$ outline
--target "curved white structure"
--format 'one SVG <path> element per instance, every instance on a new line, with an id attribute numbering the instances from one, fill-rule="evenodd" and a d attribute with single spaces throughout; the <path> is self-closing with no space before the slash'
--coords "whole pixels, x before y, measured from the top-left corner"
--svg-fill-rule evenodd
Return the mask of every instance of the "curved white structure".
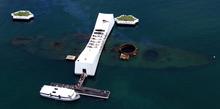
<path id="1" fill-rule="evenodd" d="M 30 11 L 26 10 L 21 10 L 19 11 L 18 11 L 11 13 L 11 17 L 12 16 L 14 20 L 29 20 L 33 18 L 34 18 L 34 13 L 33 15 Z M 28 13 L 28 15 L 18 15 L 18 13 Z"/>
<path id="2" fill-rule="evenodd" d="M 113 14 L 109 14 L 99 13 L 98 15 L 94 29 L 90 39 L 84 50 L 81 53 L 75 62 L 75 74 L 81 74 L 85 73 L 89 76 L 94 76 L 95 74 L 99 59 L 103 48 L 107 38 L 111 31 L 114 25 L 114 18 Z"/>
<path id="3" fill-rule="evenodd" d="M 44 97 L 53 99 L 57 100 L 66 101 L 72 101 L 76 100 L 80 98 L 80 95 L 79 94 L 74 91 L 76 90 L 61 87 L 53 86 L 45 85 L 41 88 L 40 93 L 40 95 Z"/>

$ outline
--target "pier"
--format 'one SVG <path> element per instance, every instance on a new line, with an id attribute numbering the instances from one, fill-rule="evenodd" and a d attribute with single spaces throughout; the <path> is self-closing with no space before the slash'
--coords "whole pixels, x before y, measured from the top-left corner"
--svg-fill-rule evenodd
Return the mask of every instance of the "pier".
<path id="1" fill-rule="evenodd" d="M 84 72 L 80 77 L 78 81 L 78 83 L 72 85 L 57 83 L 52 83 L 49 85 L 53 86 L 66 88 L 70 89 L 74 89 L 78 94 L 86 96 L 95 97 L 95 98 L 108 99 L 110 94 L 110 91 L 106 90 L 102 90 L 88 87 L 84 87 L 82 86 L 87 76 L 86 72 L 85 74 Z"/>
<path id="2" fill-rule="evenodd" d="M 110 91 L 106 90 L 94 89 L 95 88 L 84 87 L 80 87 L 82 88 L 77 89 L 79 88 L 75 88 L 74 90 L 81 95 L 93 97 L 97 98 L 108 99 L 110 94 Z"/>

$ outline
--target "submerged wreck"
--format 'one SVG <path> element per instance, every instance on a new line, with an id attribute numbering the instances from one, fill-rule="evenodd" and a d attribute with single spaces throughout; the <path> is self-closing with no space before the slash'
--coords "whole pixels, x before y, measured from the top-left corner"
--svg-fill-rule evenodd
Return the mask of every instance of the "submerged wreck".
<path id="1" fill-rule="evenodd" d="M 137 55 L 137 47 L 135 45 L 131 44 L 124 44 L 120 46 L 118 52 L 119 50 L 120 55 L 120 59 L 125 60 L 129 60 L 131 56 L 132 57 Z"/>
<path id="2" fill-rule="evenodd" d="M 122 66 L 127 67 L 131 66 L 132 67 L 138 67 L 154 69 L 173 68 L 181 68 L 197 66 L 201 66 L 206 65 L 212 63 L 213 60 L 212 60 L 211 56 L 209 56 L 193 52 L 171 47 L 159 45 L 157 44 L 141 44 L 137 43 L 134 45 L 138 47 L 138 52 L 137 56 L 134 57 L 134 59 L 130 59 L 129 61 L 122 61 L 117 59 L 118 55 L 121 55 L 119 54 L 114 50 L 120 48 L 120 45 L 116 44 L 109 44 L 115 53 L 104 53 L 102 59 L 103 57 L 103 62 L 108 62 L 105 64 L 108 64 L 114 66 Z"/>
<path id="3" fill-rule="evenodd" d="M 153 43 L 149 44 L 144 43 L 130 42 L 133 44 L 132 46 L 127 43 L 118 39 L 113 36 L 108 41 L 106 45 L 103 49 L 103 54 L 101 57 L 100 63 L 107 65 L 113 66 L 130 67 L 138 67 L 154 69 L 173 68 L 181 68 L 206 65 L 212 63 L 213 59 L 211 56 L 209 56 L 180 49 L 161 45 Z M 15 47 L 25 50 L 28 53 L 42 57 L 51 59 L 62 60 L 69 54 L 76 55 L 76 56 L 80 54 L 88 40 L 89 35 L 84 34 L 80 33 L 75 33 L 77 34 L 73 34 L 60 37 L 60 39 L 53 39 L 45 37 L 16 37 L 11 40 L 11 44 Z M 119 59 L 120 53 L 130 56 L 128 61 L 123 61 Z M 128 45 L 132 49 L 127 49 Z M 124 58 L 127 59 L 126 55 Z M 126 53 L 122 51 L 128 52 Z"/>

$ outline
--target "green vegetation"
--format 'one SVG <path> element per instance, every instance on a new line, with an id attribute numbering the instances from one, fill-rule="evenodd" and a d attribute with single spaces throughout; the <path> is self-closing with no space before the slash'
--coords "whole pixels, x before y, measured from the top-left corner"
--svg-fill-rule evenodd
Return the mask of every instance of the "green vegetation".
<path id="1" fill-rule="evenodd" d="M 27 16 L 31 15 L 31 13 L 27 11 L 20 11 L 13 14 L 16 16 Z"/>
<path id="2" fill-rule="evenodd" d="M 119 20 L 126 21 L 133 21 L 137 19 L 135 18 L 131 15 L 122 15 L 116 18 Z"/>

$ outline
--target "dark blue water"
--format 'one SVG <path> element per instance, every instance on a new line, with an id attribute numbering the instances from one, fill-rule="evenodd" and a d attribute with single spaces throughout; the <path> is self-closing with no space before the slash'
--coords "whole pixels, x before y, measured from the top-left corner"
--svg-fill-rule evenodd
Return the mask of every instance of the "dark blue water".
<path id="1" fill-rule="evenodd" d="M 36 109 L 83 109 L 92 108 L 96 109 L 100 108 L 113 109 L 111 108 L 132 109 L 205 109 L 209 108 L 216 109 L 220 109 L 220 78 L 220 63 L 219 65 L 220 49 L 220 16 L 219 12 L 220 8 L 220 2 L 217 0 L 157 0 L 159 1 L 151 0 L 124 0 L 118 1 L 114 0 L 110 1 L 100 0 L 93 1 L 83 0 L 0 0 L 0 67 L 0 76 L 1 90 L 0 105 L 2 109 Z M 140 22 L 136 28 L 121 28 L 115 27 L 111 35 L 121 34 L 125 40 L 131 40 L 138 43 L 142 43 L 153 42 L 162 45 L 191 51 L 207 55 L 216 55 L 216 63 L 202 67 L 173 69 L 160 69 L 134 68 L 132 67 L 126 68 L 118 66 L 109 66 L 106 64 L 100 64 L 97 70 L 96 77 L 88 79 L 86 85 L 102 89 L 107 89 L 111 91 L 110 99 L 105 101 L 82 96 L 79 101 L 66 103 L 42 98 L 39 95 L 39 91 L 42 85 L 52 82 L 68 83 L 70 84 L 76 82 L 78 77 L 73 74 L 74 68 L 74 64 L 66 61 L 52 58 L 48 55 L 51 51 L 42 44 L 37 44 L 27 49 L 11 45 L 11 40 L 16 37 L 42 38 L 47 40 L 64 38 L 71 34 L 80 33 L 90 34 L 92 31 L 98 12 L 113 13 L 117 16 L 123 14 L 132 14 L 139 18 Z M 31 11 L 35 14 L 35 19 L 30 22 L 13 22 L 11 18 L 10 13 L 22 9 L 27 9 Z M 40 50 L 36 50 L 37 46 L 42 46 Z M 62 52 L 55 52 L 54 54 Z"/>

